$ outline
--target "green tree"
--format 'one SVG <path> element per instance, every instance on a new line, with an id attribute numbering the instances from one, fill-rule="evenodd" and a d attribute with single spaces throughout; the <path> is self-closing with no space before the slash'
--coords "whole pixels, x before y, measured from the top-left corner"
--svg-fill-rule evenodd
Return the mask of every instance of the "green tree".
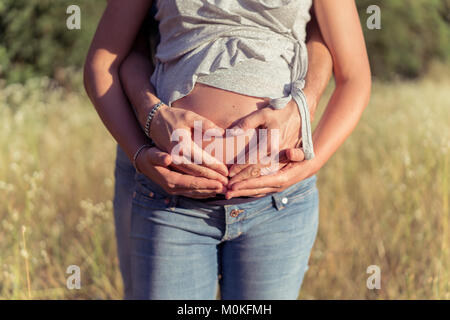
<path id="1" fill-rule="evenodd" d="M 389 79 L 397 75 L 410 78 L 419 76 L 425 72 L 430 62 L 435 59 L 450 60 L 450 0 L 359 0 L 357 3 L 364 32 L 373 73 L 377 78 Z M 366 26 L 366 21 L 369 15 L 366 11 L 369 5 L 378 5 L 381 10 L 381 29 L 369 30 Z"/>
<path id="2" fill-rule="evenodd" d="M 106 4 L 106 0 L 0 0 L 0 79 L 5 79 L 9 82 L 22 82 L 33 76 L 42 75 L 59 78 L 62 70 L 68 67 L 81 68 L 98 21 Z M 407 77 L 418 77 L 426 71 L 430 62 L 435 59 L 450 61 L 450 0 L 356 0 L 365 36 L 373 73 L 377 78 L 388 79 L 396 76 Z M 66 26 L 66 9 L 71 3 L 81 7 L 81 30 L 68 30 Z M 369 30 L 366 26 L 366 21 L 369 16 L 366 12 L 368 5 L 378 5 L 381 10 L 381 30 Z"/>
<path id="3" fill-rule="evenodd" d="M 0 5 L 0 78 L 4 78 L 9 82 L 22 82 L 33 75 L 46 75 L 54 77 L 60 68 L 71 66 L 80 67 L 85 57 L 92 36 L 106 2 L 99 0 L 79 0 L 75 1 L 61 0 L 1 0 Z M 66 9 L 71 3 L 79 6 L 81 10 L 81 30 L 68 30 L 66 23 L 67 16 Z"/>

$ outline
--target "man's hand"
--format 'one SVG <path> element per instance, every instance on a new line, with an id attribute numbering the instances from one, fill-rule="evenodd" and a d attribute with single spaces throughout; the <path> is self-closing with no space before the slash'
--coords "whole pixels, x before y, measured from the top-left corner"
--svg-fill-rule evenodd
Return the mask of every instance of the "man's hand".
<path id="1" fill-rule="evenodd" d="M 139 123 L 141 127 L 145 126 L 148 115 L 154 104 L 161 100 L 155 95 L 155 89 L 149 80 L 153 72 L 154 68 L 149 58 L 150 52 L 147 41 L 147 30 L 143 28 L 136 39 L 132 50 L 120 67 L 120 81 L 125 92 L 129 100 L 135 111 Z M 166 106 L 162 106 L 155 114 L 151 124 L 150 133 L 152 138 L 160 149 L 170 153 L 173 143 L 169 140 L 174 129 L 184 128 L 190 133 L 195 120 L 202 121 L 204 131 L 213 128 L 217 128 L 223 135 L 223 130 L 210 121 L 193 112 L 188 111 L 178 108 L 170 108 Z M 204 159 L 203 163 L 207 167 L 202 167 L 195 165 L 182 164 L 178 166 L 172 165 L 176 169 L 194 176 L 202 176 L 210 179 L 214 179 L 218 180 L 224 184 L 228 183 L 228 169 L 224 164 L 211 157 L 196 145 L 193 145 L 194 149 L 193 155 L 198 159 Z M 205 159 L 212 160 L 207 162 Z"/>
<path id="2" fill-rule="evenodd" d="M 197 199 L 213 197 L 218 193 L 225 193 L 226 189 L 222 183 L 213 178 L 211 179 L 182 174 L 169 169 L 172 162 L 171 156 L 168 154 L 156 148 L 149 148 L 142 151 L 136 161 L 136 164 L 140 171 L 153 181 L 159 185 L 168 193 L 172 195 L 181 195 L 192 198 L 199 198 Z M 193 170 L 195 173 L 195 166 Z"/>

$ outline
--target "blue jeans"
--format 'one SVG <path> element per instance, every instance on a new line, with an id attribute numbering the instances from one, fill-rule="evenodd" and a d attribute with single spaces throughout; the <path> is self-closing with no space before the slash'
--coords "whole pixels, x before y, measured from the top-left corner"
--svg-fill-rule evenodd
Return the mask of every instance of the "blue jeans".
<path id="1" fill-rule="evenodd" d="M 220 295 L 222 299 L 297 299 L 305 272 L 308 268 L 308 261 L 318 228 L 318 194 L 315 175 L 280 192 L 238 205 L 212 205 L 190 198 L 168 194 L 159 186 L 143 175 L 139 174 L 136 177 L 136 189 L 133 196 L 131 224 L 132 252 L 132 286 L 134 299 L 216 299 L 218 281 L 220 285 Z"/>
<path id="2" fill-rule="evenodd" d="M 130 231 L 131 217 L 132 199 L 135 186 L 135 177 L 136 171 L 128 158 L 122 149 L 118 145 L 117 148 L 115 174 L 115 185 L 113 206 L 116 238 L 120 269 L 124 286 L 124 298 L 129 300 L 132 296 L 131 277 L 131 248 Z"/>

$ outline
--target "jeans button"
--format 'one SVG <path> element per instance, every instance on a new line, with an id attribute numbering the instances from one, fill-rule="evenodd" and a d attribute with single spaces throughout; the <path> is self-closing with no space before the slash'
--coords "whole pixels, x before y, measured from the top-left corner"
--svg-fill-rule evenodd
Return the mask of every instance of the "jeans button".
<path id="1" fill-rule="evenodd" d="M 244 211 L 244 210 L 233 209 L 230 213 L 230 216 L 234 218 L 238 216 L 238 215 Z"/>
<path id="2" fill-rule="evenodd" d="M 288 202 L 288 198 L 287 197 L 283 197 L 281 200 L 282 204 L 286 205 Z"/>

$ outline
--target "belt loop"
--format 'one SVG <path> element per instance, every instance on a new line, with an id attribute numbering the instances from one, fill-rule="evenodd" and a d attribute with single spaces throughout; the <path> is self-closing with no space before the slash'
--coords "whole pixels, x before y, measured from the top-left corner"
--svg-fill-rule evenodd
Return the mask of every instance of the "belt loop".
<path id="1" fill-rule="evenodd" d="M 285 207 L 281 201 L 280 197 L 278 193 L 276 193 L 272 195 L 272 199 L 274 207 L 279 211 Z"/>

